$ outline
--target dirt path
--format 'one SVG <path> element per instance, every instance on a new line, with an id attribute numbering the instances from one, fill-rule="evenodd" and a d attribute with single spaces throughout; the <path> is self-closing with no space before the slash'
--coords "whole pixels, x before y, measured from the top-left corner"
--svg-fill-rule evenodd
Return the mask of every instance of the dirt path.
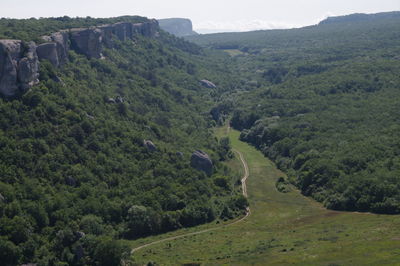
<path id="1" fill-rule="evenodd" d="M 241 218 L 240 219 L 224 225 L 199 231 L 180 235 L 167 238 L 151 242 L 147 244 L 142 245 L 131 250 L 131 254 L 141 249 L 157 244 L 177 239 L 186 237 L 200 234 L 212 231 L 230 226 L 241 222 L 250 216 L 251 212 L 249 206 L 246 210 L 246 215 Z M 249 176 L 249 169 L 247 163 L 244 158 L 241 152 L 237 150 L 233 150 L 239 155 L 239 158 L 242 163 L 244 170 L 244 174 L 241 180 L 242 186 L 242 192 L 245 197 L 247 197 L 247 187 L 246 183 L 247 179 Z"/>

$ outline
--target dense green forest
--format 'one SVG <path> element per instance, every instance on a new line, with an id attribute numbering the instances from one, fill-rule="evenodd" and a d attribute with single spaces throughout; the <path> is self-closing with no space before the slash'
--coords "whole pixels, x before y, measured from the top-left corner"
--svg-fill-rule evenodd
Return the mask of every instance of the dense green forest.
<path id="1" fill-rule="evenodd" d="M 311 196 L 331 209 L 396 214 L 400 213 L 400 75 L 400 15 L 395 12 L 376 16 L 357 15 L 328 19 L 317 25 L 298 29 L 200 35 L 181 39 L 160 30 L 154 38 L 138 35 L 132 40 L 120 41 L 115 37 L 112 48 L 104 48 L 100 59 L 87 57 L 70 49 L 67 63 L 58 69 L 46 60 L 40 61 L 40 83 L 25 93 L 0 100 L 0 256 L 2 265 L 33 263 L 40 265 L 118 265 L 121 260 L 129 261 L 129 249 L 124 240 L 148 236 L 221 219 L 230 219 L 242 214 L 248 202 L 240 193 L 240 179 L 222 163 L 233 156 L 228 139 L 217 140 L 213 135 L 213 127 L 230 119 L 231 126 L 242 131 L 241 139 L 253 144 L 287 173 L 289 180 L 281 178 L 275 187 L 284 192 L 289 181 L 299 187 L 304 195 Z M 63 29 L 82 28 L 120 22 L 147 22 L 147 18 L 127 16 L 107 19 L 82 18 L 0 19 L 0 39 L 16 39 L 43 43 L 41 36 Z M 210 155 L 213 163 L 213 175 L 208 175 L 191 167 L 191 153 L 199 149 Z M 209 87 L 200 84 L 204 78 L 217 85 Z M 151 141 L 156 146 L 146 146 L 144 141 Z"/>
<path id="2" fill-rule="evenodd" d="M 233 63 L 243 79 L 248 80 L 247 85 L 221 99 L 221 103 L 215 107 L 215 119 L 220 119 L 218 114 L 234 114 L 231 123 L 234 128 L 242 130 L 241 139 L 253 144 L 288 174 L 290 181 L 301 189 L 302 193 L 324 203 L 326 207 L 337 210 L 360 211 L 394 214 L 400 213 L 400 103 L 400 12 L 392 12 L 375 15 L 353 15 L 328 19 L 317 25 L 298 29 L 262 31 L 243 33 L 227 33 L 188 37 L 192 41 L 204 46 L 226 51 L 233 56 Z"/>
<path id="3" fill-rule="evenodd" d="M 219 53 L 210 55 L 197 46 L 160 31 L 156 39 L 138 36 L 133 40 L 124 41 L 114 40 L 114 48 L 103 50 L 104 59 L 91 59 L 70 50 L 67 64 L 57 70 L 47 60 L 40 63 L 40 83 L 21 96 L 0 100 L 0 265 L 14 265 L 34 262 L 40 265 L 118 265 L 121 259 L 129 259 L 130 250 L 121 239 L 131 239 L 197 225 L 219 219 L 231 219 L 240 214 L 245 207 L 246 202 L 239 192 L 239 178 L 219 162 L 232 156 L 227 139 L 219 141 L 213 137 L 211 127 L 215 124 L 210 118 L 209 111 L 214 104 L 213 95 L 232 89 L 225 79 L 219 77 L 230 75 L 229 69 L 220 64 L 227 58 Z M 3 18 L 0 22 L 0 38 L 18 38 L 24 40 L 36 40 L 43 34 L 60 29 L 127 21 L 133 22 L 146 21 L 146 18 L 126 17 L 111 19 L 74 19 L 64 18 L 17 20 Z M 189 166 L 191 153 L 198 149 L 208 152 L 213 161 L 214 174 L 210 176 Z M 217 84 L 217 88 L 212 90 L 201 87 L 199 80 L 208 78 Z M 151 140 L 157 149 L 146 148 L 144 140 Z"/>

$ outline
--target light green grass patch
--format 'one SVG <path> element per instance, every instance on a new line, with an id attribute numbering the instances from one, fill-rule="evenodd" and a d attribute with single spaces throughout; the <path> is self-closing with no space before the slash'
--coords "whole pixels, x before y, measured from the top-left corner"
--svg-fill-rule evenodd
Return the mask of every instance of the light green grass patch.
<path id="1" fill-rule="evenodd" d="M 161 265 L 179 265 L 187 263 L 197 263 L 201 265 L 381 265 L 400 265 L 400 216 L 380 215 L 365 213 L 338 212 L 325 209 L 318 203 L 301 195 L 297 190 L 293 189 L 287 193 L 277 192 L 275 184 L 277 179 L 285 174 L 276 168 L 272 162 L 267 159 L 253 147 L 238 140 L 239 132 L 230 130 L 229 135 L 233 148 L 242 152 L 250 170 L 250 176 L 248 180 L 248 191 L 252 215 L 241 223 L 214 231 L 148 247 L 133 254 L 134 261 L 141 264 L 151 261 Z M 132 247 L 158 239 L 188 231 L 194 231 L 215 226 L 215 222 L 195 228 L 181 230 L 164 235 L 137 240 L 132 242 Z M 234 169 L 238 169 L 242 164 L 236 159 L 227 163 Z M 216 135 L 220 137 L 228 132 L 226 128 L 217 130 Z"/>

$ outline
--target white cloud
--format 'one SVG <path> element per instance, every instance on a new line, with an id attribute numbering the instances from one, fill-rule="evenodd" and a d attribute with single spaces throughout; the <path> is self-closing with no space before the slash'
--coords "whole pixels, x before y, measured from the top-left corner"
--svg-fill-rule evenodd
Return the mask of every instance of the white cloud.
<path id="1" fill-rule="evenodd" d="M 301 27 L 306 25 L 281 22 L 275 22 L 263 20 L 239 20 L 235 21 L 205 21 L 197 23 L 194 23 L 194 30 L 200 33 L 204 33 L 227 32 L 240 32 L 257 30 L 276 29 L 281 29 L 296 28 Z"/>

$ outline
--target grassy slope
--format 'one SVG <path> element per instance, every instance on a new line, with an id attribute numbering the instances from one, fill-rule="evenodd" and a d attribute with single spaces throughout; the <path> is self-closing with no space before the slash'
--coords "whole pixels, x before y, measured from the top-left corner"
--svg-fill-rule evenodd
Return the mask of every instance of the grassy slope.
<path id="1" fill-rule="evenodd" d="M 351 213 L 330 211 L 323 208 L 319 204 L 304 197 L 294 189 L 290 192 L 285 194 L 278 192 L 275 188 L 275 181 L 278 177 L 283 175 L 273 164 L 254 148 L 245 143 L 238 141 L 239 132 L 231 131 L 229 135 L 231 139 L 233 148 L 237 149 L 242 152 L 249 165 L 250 171 L 248 186 L 252 215 L 245 221 L 236 225 L 200 235 L 184 238 L 168 243 L 164 243 L 141 250 L 134 255 L 135 262 L 142 263 L 153 261 L 161 265 L 173 265 L 187 263 L 242 265 L 240 264 L 269 265 L 295 264 L 300 265 L 394 265 L 400 261 L 400 216 L 379 215 L 364 213 Z M 236 159 L 232 164 L 237 168 L 241 165 Z M 133 242 L 133 246 L 138 246 L 141 241 Z"/>

